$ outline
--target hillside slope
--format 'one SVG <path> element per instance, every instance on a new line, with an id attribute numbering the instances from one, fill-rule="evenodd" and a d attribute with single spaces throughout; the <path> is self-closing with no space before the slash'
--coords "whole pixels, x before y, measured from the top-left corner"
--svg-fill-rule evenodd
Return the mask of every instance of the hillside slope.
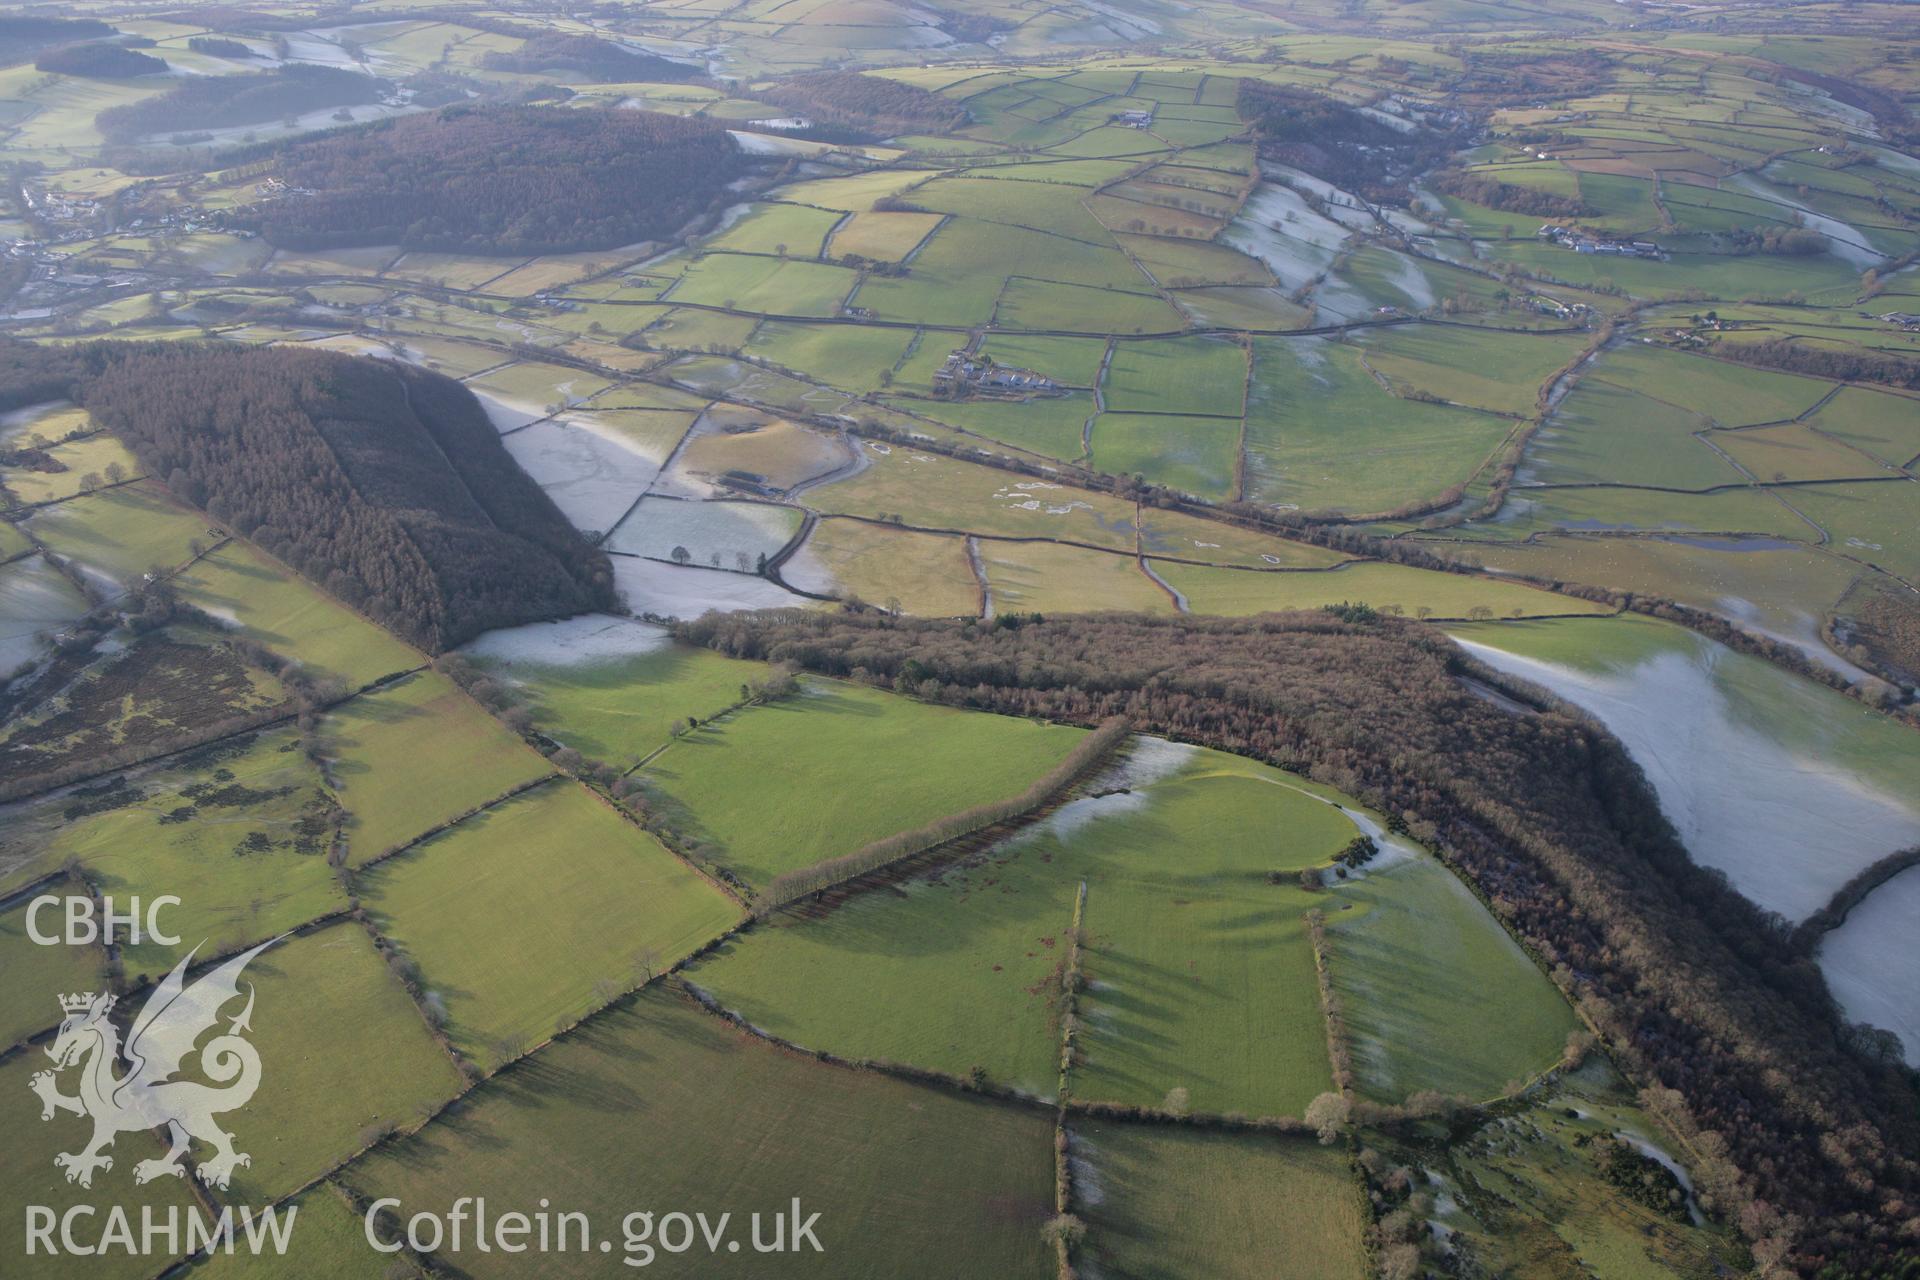
<path id="1" fill-rule="evenodd" d="M 129 443 L 147 472 L 403 637 L 433 652 L 452 647 L 487 629 L 612 606 L 611 569 L 512 460 L 471 392 L 442 375 L 395 363 L 317 351 L 191 347 L 109 356 L 79 394 L 95 419 Z"/>

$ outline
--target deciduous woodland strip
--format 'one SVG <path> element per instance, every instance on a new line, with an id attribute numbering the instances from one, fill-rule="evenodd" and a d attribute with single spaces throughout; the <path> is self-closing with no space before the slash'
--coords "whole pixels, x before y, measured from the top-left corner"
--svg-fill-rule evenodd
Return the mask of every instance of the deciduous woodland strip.
<path id="1" fill-rule="evenodd" d="M 1920 1094 L 1907 1072 L 1854 1050 L 1815 965 L 1789 945 L 1783 927 L 1687 856 L 1637 765 L 1602 727 L 1558 708 L 1520 718 L 1471 694 L 1455 677 L 1488 673 L 1439 632 L 1403 619 L 1348 622 L 1320 612 L 1235 619 L 1101 614 L 1061 620 L 1011 616 L 989 624 L 782 611 L 708 618 L 678 628 L 681 638 L 737 657 L 785 661 L 822 674 L 862 678 L 948 705 L 1091 724 L 1119 714 L 1140 730 L 1236 752 L 1308 775 L 1401 820 L 1473 885 L 1605 1037 L 1649 1107 L 1687 1148 L 1703 1201 L 1742 1230 L 1758 1252 L 1812 1271 L 1860 1271 L 1905 1243 L 1920 1184 Z"/>
<path id="2" fill-rule="evenodd" d="M 981 829 L 1028 813 L 1060 792 L 1112 752 L 1126 736 L 1130 727 L 1125 717 L 1107 717 L 1055 766 L 1016 797 L 977 805 L 917 827 L 873 842 L 858 850 L 775 876 L 753 902 L 755 913 L 762 917 L 785 905 Z"/>
<path id="3" fill-rule="evenodd" d="M 1067 936 L 1067 949 L 1059 971 L 1061 1040 L 1054 1136 L 1055 1166 L 1055 1229 L 1050 1233 L 1055 1250 L 1057 1280 L 1076 1280 L 1073 1253 L 1078 1232 L 1069 1228 L 1073 1196 L 1070 1134 L 1067 1127 L 1071 1070 L 1076 1056 L 1079 1026 L 1078 995 L 1084 982 L 1082 945 L 1088 886 L 1084 879 L 1078 885 L 1072 921 Z"/>
<path id="4" fill-rule="evenodd" d="M 1330 948 L 1325 926 L 1325 913 L 1316 907 L 1307 913 L 1305 920 L 1315 962 L 1318 987 L 1326 1029 L 1330 1062 L 1336 1088 L 1349 1102 L 1353 1099 L 1355 1077 L 1349 1047 L 1349 1036 L 1340 999 L 1332 984 Z"/>

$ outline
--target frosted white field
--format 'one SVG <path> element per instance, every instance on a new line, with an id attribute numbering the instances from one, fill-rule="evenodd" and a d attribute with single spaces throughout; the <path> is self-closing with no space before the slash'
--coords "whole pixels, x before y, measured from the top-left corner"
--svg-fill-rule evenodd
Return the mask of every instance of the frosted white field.
<path id="1" fill-rule="evenodd" d="M 38 423 L 51 416 L 72 407 L 71 401 L 57 400 L 23 407 L 0 415 L 0 444 L 8 444 L 15 439 L 31 432 Z"/>
<path id="2" fill-rule="evenodd" d="M 1615 664 L 1579 669 L 1463 639 L 1462 646 L 1493 668 L 1533 681 L 1596 716 L 1623 744 L 1646 773 L 1668 818 L 1697 862 L 1725 871 L 1736 889 L 1761 906 L 1797 921 L 1820 907 L 1854 874 L 1888 853 L 1920 842 L 1920 778 L 1910 747 L 1881 740 L 1907 732 L 1837 694 L 1675 627 L 1663 646 Z"/>
<path id="3" fill-rule="evenodd" d="M 761 577 L 706 568 L 687 567 L 626 555 L 612 557 L 616 586 L 635 613 L 690 620 L 710 611 L 726 612 L 803 605 L 809 601 Z"/>
<path id="4" fill-rule="evenodd" d="M 685 549 L 691 564 L 746 573 L 757 572 L 760 556 L 773 556 L 797 533 L 803 518 L 797 510 L 758 503 L 725 501 L 691 501 L 661 497 L 647 497 L 620 524 L 605 544 L 609 551 L 664 560 L 675 559 L 675 548 Z"/>
<path id="5" fill-rule="evenodd" d="M 541 422 L 502 437 L 504 445 L 526 473 L 538 483 L 576 528 L 601 533 L 614 527 L 648 489 L 666 458 L 656 450 L 647 449 L 634 439 L 595 422 L 589 415 L 568 415 L 561 419 Z"/>
<path id="6" fill-rule="evenodd" d="M 672 642 L 667 631 L 658 625 L 606 614 L 586 614 L 558 621 L 533 623 L 484 633 L 463 647 L 462 651 L 473 657 L 511 667 L 516 664 L 551 667 L 570 667 L 622 660 L 645 655 L 667 647 Z"/>
<path id="7" fill-rule="evenodd" d="M 544 407 L 522 400 L 512 400 L 470 386 L 495 429 L 503 434 L 519 430 L 546 417 L 547 413 Z"/>
<path id="8" fill-rule="evenodd" d="M 1261 183 L 1248 198 L 1240 214 L 1223 232 L 1221 239 L 1226 244 L 1265 263 L 1287 290 L 1297 289 L 1326 269 L 1349 234 L 1348 229 L 1312 210 L 1297 191 L 1278 183 Z"/>
<path id="9" fill-rule="evenodd" d="M 1782 187 L 1747 173 L 1740 173 L 1729 179 L 1730 185 L 1758 197 L 1784 205 L 1796 211 L 1807 227 L 1827 237 L 1831 253 L 1855 268 L 1861 270 L 1882 266 L 1887 262 L 1887 256 L 1872 247 L 1864 233 L 1845 222 L 1820 213 L 1790 195 Z"/>
<path id="10" fill-rule="evenodd" d="M 1893 1032 L 1900 1038 L 1906 1062 L 1920 1067 L 1920 941 L 1920 868 L 1910 868 L 1874 890 L 1850 913 L 1842 926 L 1826 935 L 1817 955 L 1830 987 L 1849 1019 Z"/>
<path id="11" fill-rule="evenodd" d="M 89 607 L 83 595 L 41 556 L 35 555 L 0 566 L 0 679 L 33 662 L 42 652 L 40 637 L 57 630 L 84 615 Z"/>

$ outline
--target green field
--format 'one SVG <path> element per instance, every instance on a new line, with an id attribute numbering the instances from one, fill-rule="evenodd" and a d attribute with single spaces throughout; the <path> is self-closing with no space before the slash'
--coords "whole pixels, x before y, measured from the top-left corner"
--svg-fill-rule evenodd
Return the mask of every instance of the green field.
<path id="1" fill-rule="evenodd" d="M 1109 412 L 1099 415 L 1092 427 L 1092 463 L 1098 470 L 1121 475 L 1139 475 L 1156 484 L 1204 498 L 1220 500 L 1232 498 L 1242 426 L 1238 418 Z"/>
<path id="2" fill-rule="evenodd" d="M 246 635 L 273 650 L 356 686 L 422 665 L 424 658 L 416 651 L 246 546 L 236 543 L 210 554 L 174 580 L 181 598 L 220 619 L 233 623 Z"/>
<path id="3" fill-rule="evenodd" d="M 81 1151 L 91 1130 L 83 1120 L 67 1114 L 42 1123 L 39 1106 L 29 1092 L 29 1077 L 46 1068 L 47 1060 L 36 1050 L 0 1061 L 0 1089 L 13 1102 L 0 1121 L 0 1137 L 9 1153 L 7 1176 L 0 1180 L 0 1247 L 11 1260 L 27 1258 L 27 1205 L 39 1205 L 61 1216 L 74 1207 L 98 1205 L 108 1196 L 128 1213 L 137 1230 L 143 1208 L 150 1207 L 163 1223 L 169 1207 L 184 1213 L 197 1201 L 183 1180 L 163 1177 L 135 1187 L 127 1172 L 138 1160 L 161 1157 L 165 1146 L 153 1136 L 138 1131 L 120 1135 L 111 1151 L 116 1168 L 96 1176 L 91 1190 L 71 1184 L 54 1161 L 56 1154 Z M 151 1275 L 156 1260 L 118 1249 L 99 1256 L 80 1256 L 61 1250 L 54 1257 L 40 1255 L 31 1262 L 34 1277 L 128 1280 Z M 49 991 L 44 996 L 49 1007 L 58 1010 Z"/>
<path id="4" fill-rule="evenodd" d="M 998 613 L 1026 612 L 1063 613 L 1116 610 L 1170 613 L 1176 609 L 1171 594 L 1152 580 L 1132 556 L 1045 542 L 981 542 L 979 546 L 991 607 Z"/>
<path id="5" fill-rule="evenodd" d="M 1479 1101 L 1497 1096 L 1510 1082 L 1527 1080 L 1556 1063 L 1578 1021 L 1557 990 L 1453 874 L 1426 857 L 1393 863 L 1335 885 L 1326 908 L 1334 989 L 1342 1000 L 1345 1026 L 1362 1093 L 1384 1102 L 1398 1102 L 1423 1089 L 1464 1096 Z"/>
<path id="6" fill-rule="evenodd" d="M 361 695 L 335 710 L 324 723 L 330 770 L 341 803 L 351 815 L 345 828 L 351 862 L 358 864 L 410 841 L 431 828 L 468 811 L 515 787 L 546 775 L 551 768 L 442 675 L 426 671 L 394 685 Z"/>
<path id="7" fill-rule="evenodd" d="M 449 1035 L 462 1054 L 493 1070 L 722 933 L 739 917 L 735 904 L 577 784 L 560 781 L 503 803 L 377 867 L 360 881 L 360 897 L 380 931 L 419 964 L 422 985 L 445 1002 Z"/>
<path id="8" fill-rule="evenodd" d="M 1438 495 L 1450 486 L 1464 483 L 1511 432 L 1513 424 L 1500 416 L 1398 398 L 1377 385 L 1361 365 L 1359 348 L 1316 340 L 1256 339 L 1246 432 L 1248 490 L 1251 497 L 1292 509 L 1377 513 Z"/>
<path id="9" fill-rule="evenodd" d="M 596 1232 L 621 1247 L 621 1217 L 637 1208 L 731 1215 L 736 1239 L 749 1240 L 748 1215 L 784 1213 L 797 1193 L 806 1211 L 822 1214 L 815 1230 L 822 1249 L 757 1258 L 754 1274 L 874 1278 L 918 1273 L 933 1258 L 957 1274 L 1044 1278 L 1054 1273 L 1039 1230 L 1051 1213 L 1051 1116 L 1042 1111 L 1001 1107 L 860 1072 L 826 1069 L 769 1048 L 667 994 L 648 993 L 620 1005 L 503 1080 L 450 1119 L 355 1166 L 344 1179 L 363 1194 L 399 1197 L 410 1209 L 448 1207 L 457 1196 L 486 1196 L 491 1204 L 533 1206 L 538 1198 L 591 1215 Z M 596 1251 L 544 1255 L 543 1275 L 605 1275 L 606 1257 Z M 698 1250 L 650 1255 L 649 1273 L 710 1275 L 713 1262 Z M 478 1279 L 522 1274 L 518 1259 L 467 1252 L 461 1265 Z"/>
<path id="10" fill-rule="evenodd" d="M 209 518 L 179 505 L 150 482 L 117 487 L 41 509 L 32 516 L 29 527 L 51 550 L 125 586 L 157 567 L 172 570 L 192 557 L 195 545 L 213 546 Z"/>
<path id="11" fill-rule="evenodd" d="M 1037 827 L 963 860 L 913 875 L 895 889 L 859 894 L 822 908 L 794 909 L 756 926 L 692 970 L 689 979 L 772 1034 L 846 1056 L 891 1059 L 962 1075 L 978 1068 L 996 1083 L 1044 1097 L 1057 1092 L 1058 972 L 1080 882 L 1088 885 L 1084 970 L 1092 982 L 1082 1002 L 1084 1059 L 1070 1077 L 1076 1097 L 1159 1106 L 1170 1089 L 1186 1088 L 1194 1109 L 1294 1115 L 1330 1081 L 1312 960 L 1300 919 L 1313 899 L 1295 886 L 1268 885 L 1266 873 L 1323 862 L 1353 834 L 1353 826 L 1327 803 L 1289 788 L 1281 774 L 1233 757 L 1150 743 L 1113 784 L 1132 789 L 1103 799 L 1079 798 Z"/>
<path id="12" fill-rule="evenodd" d="M 54 996 L 102 989 L 107 966 L 106 952 L 98 946 L 44 945 L 35 942 L 27 932 L 27 902 L 0 912 L 0 963 L 8 977 L 0 992 L 0 1044 L 11 1046 L 27 1037 L 57 1026 L 64 1015 Z M 58 934 L 64 927 L 59 903 L 41 910 L 36 922 L 42 934 Z M 58 895 L 70 887 L 65 884 L 55 884 L 42 892 Z"/>
<path id="13" fill-rule="evenodd" d="M 1081 731 L 1009 718 L 962 713 L 847 684 L 810 682 L 799 696 L 741 711 L 685 735 L 647 767 L 644 776 L 658 808 L 684 837 L 698 840 L 714 860 L 749 884 L 760 887 L 782 871 L 797 869 L 978 804 L 1018 795 L 1069 752 Z"/>
<path id="14" fill-rule="evenodd" d="M 262 1085 L 245 1107 L 242 1149 L 253 1159 L 235 1174 L 227 1198 L 236 1204 L 261 1204 L 285 1195 L 365 1148 L 384 1131 L 414 1127 L 463 1087 L 464 1081 L 362 927 L 350 920 L 270 947 L 247 966 L 242 980 L 256 990 L 251 1026 L 263 1062 Z M 355 1043 L 380 1046 L 378 1069 L 335 1047 Z"/>
<path id="15" fill-rule="evenodd" d="M 1236 344 L 1208 338 L 1117 343 L 1105 385 L 1107 406 L 1114 411 L 1214 415 L 1237 418 L 1243 413 L 1247 352 Z"/>
<path id="16" fill-rule="evenodd" d="M 114 482 L 114 474 L 133 479 L 142 473 L 137 459 L 114 437 L 105 432 L 52 445 L 47 451 L 61 471 L 45 471 L 12 466 L 0 471 L 0 485 L 22 504 L 33 505 L 64 500 Z M 111 476 L 108 468 L 119 468 Z"/>
<path id="17" fill-rule="evenodd" d="M 1384 611 L 1441 618 L 1466 618 L 1482 607 L 1496 617 L 1607 613 L 1607 606 L 1489 577 L 1445 573 L 1380 562 L 1359 563 L 1328 572 L 1252 572 L 1156 561 L 1156 572 L 1186 598 L 1193 612 L 1233 615 L 1318 607 L 1341 602 L 1365 603 Z"/>
<path id="18" fill-rule="evenodd" d="M 927 617 L 978 616 L 981 594 L 962 538 L 923 534 L 857 520 L 829 518 L 820 521 L 797 557 L 782 568 L 785 579 L 814 591 L 827 584 L 845 595 L 887 608 L 896 601 L 901 611 Z"/>
<path id="19" fill-rule="evenodd" d="M 704 719 L 739 701 L 741 685 L 763 678 L 767 670 L 759 664 L 732 660 L 708 651 L 662 643 L 659 647 L 631 655 L 544 656 L 539 653 L 494 656 L 484 648 L 475 655 L 480 667 L 525 692 L 538 730 L 592 759 L 628 766 L 668 743 L 674 722 L 691 717 Z"/>
<path id="20" fill-rule="evenodd" d="M 269 937 L 346 906 L 346 896 L 326 862 L 326 822 L 330 801 L 318 771 L 299 751 L 292 731 L 278 731 L 202 749 L 125 785 L 106 784 L 106 790 L 77 802 L 53 796 L 14 816 L 19 838 L 44 840 L 39 860 L 13 869 L 8 885 L 73 861 L 102 894 L 118 898 L 175 895 L 183 901 L 168 915 L 168 928 L 182 940 L 174 947 L 149 940 L 120 948 L 126 975 L 158 977 L 197 945 L 210 955 Z"/>
<path id="21" fill-rule="evenodd" d="M 1533 414 L 1539 391 L 1556 372 L 1573 360 L 1587 343 L 1586 335 L 1517 335 L 1511 332 L 1414 324 L 1371 332 L 1364 343 L 1368 363 L 1394 383 L 1447 400 L 1521 418 Z"/>
<path id="22" fill-rule="evenodd" d="M 1236 1280 L 1355 1280 L 1368 1274 L 1361 1236 L 1368 1213 L 1349 1172 L 1344 1150 L 1317 1146 L 1310 1139 L 1211 1133 L 1159 1126 L 1083 1121 L 1071 1127 L 1075 1154 L 1091 1176 L 1085 1204 L 1075 1206 L 1088 1222 L 1087 1253 L 1102 1275 L 1121 1277 L 1205 1276 Z"/>

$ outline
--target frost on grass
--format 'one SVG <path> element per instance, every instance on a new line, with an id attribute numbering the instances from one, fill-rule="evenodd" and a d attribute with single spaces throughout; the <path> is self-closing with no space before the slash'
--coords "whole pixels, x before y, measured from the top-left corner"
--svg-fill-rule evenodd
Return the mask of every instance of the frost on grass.
<path id="1" fill-rule="evenodd" d="M 1686 635 L 1678 647 L 1664 649 L 1623 669 L 1585 671 L 1462 640 L 1470 652 L 1495 668 L 1533 681 L 1598 717 L 1645 770 L 1665 813 L 1696 860 L 1725 872 L 1739 891 L 1761 906 L 1796 921 L 1824 904 L 1851 876 L 1886 854 L 1920 841 L 1920 816 L 1910 788 L 1905 797 L 1858 768 L 1847 740 L 1862 714 L 1853 704 L 1783 673 L 1756 671 L 1717 645 Z M 1752 691 L 1739 682 L 1745 675 L 1763 678 L 1763 689 Z"/>

